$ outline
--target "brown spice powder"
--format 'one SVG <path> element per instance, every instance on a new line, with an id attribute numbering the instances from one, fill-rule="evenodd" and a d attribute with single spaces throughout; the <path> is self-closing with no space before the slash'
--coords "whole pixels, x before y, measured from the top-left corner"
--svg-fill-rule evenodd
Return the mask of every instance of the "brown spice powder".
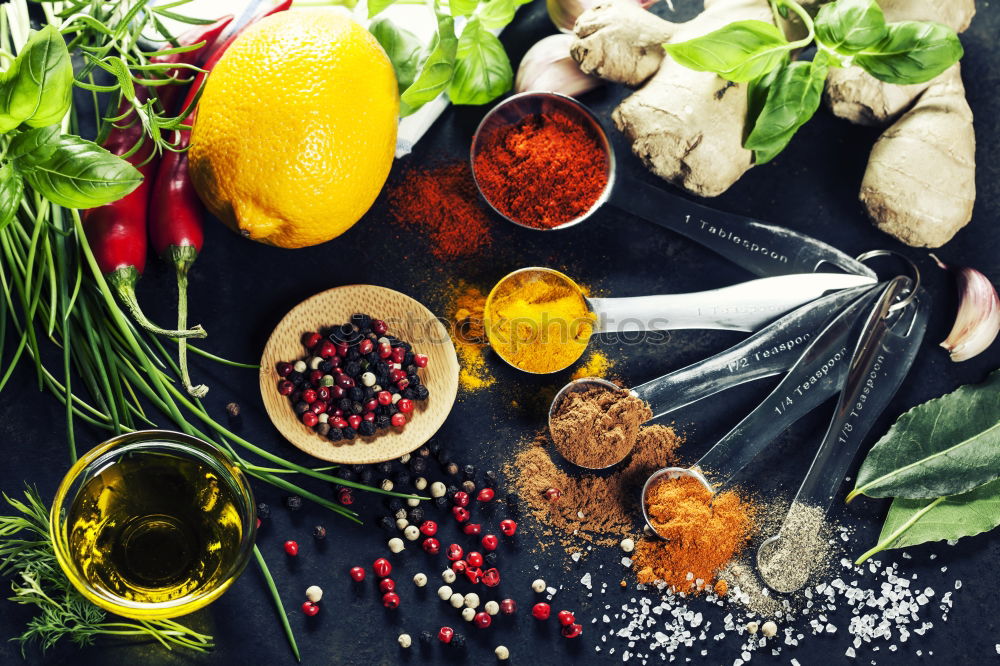
<path id="1" fill-rule="evenodd" d="M 647 500 L 647 511 L 652 525 L 665 540 L 646 539 L 637 544 L 634 558 L 634 565 L 639 583 L 663 582 L 678 592 L 697 593 L 714 587 L 717 573 L 739 554 L 748 542 L 755 525 L 757 507 L 743 498 L 737 490 L 729 490 L 713 495 L 696 479 L 689 476 L 674 478 L 662 477 L 649 488 Z"/>
<path id="2" fill-rule="evenodd" d="M 582 542 L 605 545 L 617 544 L 624 534 L 636 531 L 636 517 L 641 515 L 639 504 L 642 485 L 653 471 L 676 463 L 675 452 L 683 440 L 671 427 L 660 425 L 641 427 L 633 453 L 621 469 L 606 475 L 580 475 L 578 471 L 571 474 L 562 470 L 554 458 L 550 441 L 545 433 L 539 433 L 534 439 L 527 441 L 511 460 L 501 470 L 511 482 L 533 518 L 542 526 L 540 548 L 544 550 L 556 545 L 567 551 L 578 550 Z M 562 496 L 556 501 L 547 500 L 544 493 L 551 488 L 559 490 Z"/>
<path id="3" fill-rule="evenodd" d="M 602 469 L 621 461 L 634 446 L 642 423 L 652 418 L 652 412 L 647 404 L 624 389 L 614 391 L 596 386 L 582 391 L 572 392 L 565 396 L 551 420 L 550 427 L 556 450 L 565 458 L 573 463 L 589 469 Z"/>

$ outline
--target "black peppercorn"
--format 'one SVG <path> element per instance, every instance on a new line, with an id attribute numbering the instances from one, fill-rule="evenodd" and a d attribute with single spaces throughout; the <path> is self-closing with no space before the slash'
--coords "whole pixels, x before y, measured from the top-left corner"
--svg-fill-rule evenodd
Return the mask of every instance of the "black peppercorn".
<path id="1" fill-rule="evenodd" d="M 435 453 L 436 458 L 442 465 L 446 464 L 450 461 L 450 457 L 447 452 L 443 448 L 439 448 Z"/>
<path id="2" fill-rule="evenodd" d="M 419 524 L 423 522 L 425 518 L 425 513 L 422 507 L 418 506 L 409 508 L 408 513 L 408 518 L 409 522 L 415 524 Z"/>
<path id="3" fill-rule="evenodd" d="M 450 641 L 449 645 L 456 649 L 464 649 L 466 645 L 466 641 L 465 637 L 461 634 L 455 633 Z"/>
<path id="4" fill-rule="evenodd" d="M 303 401 L 300 401 L 295 404 L 295 412 L 300 415 L 306 413 L 304 412 L 309 411 L 309 405 Z"/>
<path id="5" fill-rule="evenodd" d="M 421 385 L 416 388 L 417 400 L 423 401 L 428 399 L 429 395 L 429 391 L 426 386 Z"/>
<path id="6" fill-rule="evenodd" d="M 470 495 L 474 493 L 476 489 L 476 484 L 471 480 L 465 480 L 462 485 L 463 491 Z"/>
<path id="7" fill-rule="evenodd" d="M 370 468 L 365 468 L 361 473 L 359 478 L 362 484 L 370 486 L 374 480 L 375 476 L 374 470 Z"/>
<path id="8" fill-rule="evenodd" d="M 517 518 L 520 513 L 520 510 L 517 497 L 514 493 L 508 493 L 506 496 L 505 501 L 508 511 L 512 518 Z"/>
<path id="9" fill-rule="evenodd" d="M 358 475 L 353 468 L 344 466 L 337 470 L 336 475 L 337 477 L 347 481 L 355 481 Z"/>
<path id="10" fill-rule="evenodd" d="M 412 473 L 415 474 L 420 475 L 426 472 L 427 466 L 426 459 L 422 457 L 417 456 L 411 458 L 409 462 L 409 467 Z"/>
<path id="11" fill-rule="evenodd" d="M 402 398 L 406 398 L 412 400 L 416 399 L 416 391 L 412 388 L 408 387 L 403 389 L 400 394 Z"/>
<path id="12" fill-rule="evenodd" d="M 360 436 L 369 437 L 375 435 L 376 428 L 373 422 L 367 421 L 363 421 L 358 428 L 358 433 Z"/>
<path id="13" fill-rule="evenodd" d="M 393 469 L 393 464 L 389 461 L 379 463 L 376 467 L 376 469 L 381 475 L 385 476 L 389 475 Z"/>
<path id="14" fill-rule="evenodd" d="M 485 479 L 485 486 L 492 488 L 496 488 L 498 480 L 496 472 L 492 470 L 487 470 L 484 475 Z"/>
<path id="15" fill-rule="evenodd" d="M 333 441 L 340 441 L 343 437 L 342 430 L 338 428 L 331 428 L 327 434 L 327 438 Z"/>
<path id="16" fill-rule="evenodd" d="M 326 538 L 327 533 L 326 528 L 320 525 L 318 525 L 313 528 L 312 532 L 312 536 L 317 540 L 322 540 Z"/>
<path id="17" fill-rule="evenodd" d="M 357 347 L 350 347 L 346 357 L 349 362 L 348 367 L 354 363 L 360 361 L 361 355 Z"/>
<path id="18" fill-rule="evenodd" d="M 359 360 L 349 360 L 343 366 L 345 374 L 351 377 L 355 377 L 359 375 L 361 370 L 361 366 Z"/>
<path id="19" fill-rule="evenodd" d="M 292 382 L 296 386 L 300 386 L 305 379 L 304 374 L 300 372 L 294 371 L 288 375 L 287 379 Z"/>
<path id="20" fill-rule="evenodd" d="M 447 497 L 443 496 L 442 497 L 438 497 L 433 500 L 436 506 L 440 509 L 446 509 L 449 505 L 449 501 Z"/>
<path id="21" fill-rule="evenodd" d="M 365 387 L 363 390 L 363 396 L 364 402 L 375 398 L 376 394 L 375 390 L 370 387 Z"/>
<path id="22" fill-rule="evenodd" d="M 296 495 L 291 495 L 285 498 L 285 504 L 287 508 L 294 511 L 300 509 L 303 501 L 301 497 Z"/>
<path id="23" fill-rule="evenodd" d="M 364 411 L 364 405 L 359 402 L 353 402 L 350 407 L 351 413 L 358 415 L 362 414 Z"/>
<path id="24" fill-rule="evenodd" d="M 404 367 L 413 365 L 414 361 L 414 356 L 412 351 L 408 350 L 404 357 L 403 363 L 402 363 Z"/>
<path id="25" fill-rule="evenodd" d="M 390 498 L 388 506 L 391 512 L 394 513 L 404 508 L 404 504 L 401 498 Z"/>
<path id="26" fill-rule="evenodd" d="M 459 472 L 459 467 L 455 462 L 451 462 L 444 466 L 444 472 L 449 475 L 457 475 Z"/>
<path id="27" fill-rule="evenodd" d="M 356 437 L 356 433 L 355 429 L 351 428 L 352 427 L 342 428 L 342 434 L 345 439 L 352 440 Z"/>
<path id="28" fill-rule="evenodd" d="M 350 466 L 350 469 L 356 473 L 354 474 L 359 474 L 366 469 L 367 469 L 367 465 L 355 464 Z"/>
<path id="29" fill-rule="evenodd" d="M 385 530 L 391 532 L 395 532 L 397 529 L 395 521 L 391 517 L 387 516 L 382 516 L 379 521 L 379 525 Z"/>
<path id="30" fill-rule="evenodd" d="M 419 636 L 419 639 L 421 643 L 427 646 L 430 646 L 434 644 L 436 640 L 435 636 L 429 631 L 422 631 Z"/>
<path id="31" fill-rule="evenodd" d="M 331 426 L 327 423 L 320 423 L 315 426 L 315 431 L 321 436 L 327 436 L 330 430 L 331 430 Z"/>
<path id="32" fill-rule="evenodd" d="M 491 567 L 495 567 L 499 561 L 498 554 L 494 551 L 487 551 L 484 556 L 485 563 Z"/>
<path id="33" fill-rule="evenodd" d="M 389 428 L 391 424 L 390 418 L 384 415 L 376 416 L 375 425 L 378 430 L 383 430 Z"/>
<path id="34" fill-rule="evenodd" d="M 430 455 L 430 448 L 427 446 L 425 446 L 420 448 L 418 453 L 422 457 L 426 457 Z"/>
<path id="35" fill-rule="evenodd" d="M 464 478 L 469 479 L 475 479 L 476 470 L 474 466 L 470 464 L 464 466 L 463 470 L 463 474 Z"/>
<path id="36" fill-rule="evenodd" d="M 269 517 L 270 511 L 270 507 L 265 503 L 261 502 L 256 505 L 257 517 L 263 520 Z"/>
<path id="37" fill-rule="evenodd" d="M 329 361 L 322 361 L 317 368 L 325 374 L 329 374 L 333 367 L 332 363 Z"/>
<path id="38" fill-rule="evenodd" d="M 453 501 L 456 493 L 461 490 L 455 485 L 447 485 L 445 497 L 449 498 L 449 501 Z"/>
<path id="39" fill-rule="evenodd" d="M 349 412 L 353 403 L 350 399 L 345 397 L 340 399 L 337 403 L 337 407 L 342 410 L 345 415 Z"/>
<path id="40" fill-rule="evenodd" d="M 407 486 L 410 484 L 411 480 L 409 473 L 401 471 L 396 473 L 394 479 L 397 485 Z"/>
<path id="41" fill-rule="evenodd" d="M 365 394 L 363 389 L 355 386 L 349 389 L 347 395 L 352 401 L 357 402 L 362 402 L 365 398 Z"/>

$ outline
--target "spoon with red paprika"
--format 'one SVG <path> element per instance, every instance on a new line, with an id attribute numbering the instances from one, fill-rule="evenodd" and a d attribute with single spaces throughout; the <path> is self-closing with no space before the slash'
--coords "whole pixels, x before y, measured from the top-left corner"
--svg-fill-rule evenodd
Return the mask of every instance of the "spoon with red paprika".
<path id="1" fill-rule="evenodd" d="M 739 215 L 714 210 L 637 178 L 617 179 L 614 149 L 596 114 L 572 98 L 555 93 L 530 92 L 511 96 L 493 108 L 481 121 L 472 140 L 470 159 L 475 182 L 485 201 L 505 219 L 524 228 L 549 231 L 566 229 L 584 222 L 606 203 L 682 235 L 710 249 L 755 274 L 763 277 L 839 269 L 849 273 L 875 278 L 874 272 L 862 263 L 827 244 L 806 235 Z"/>

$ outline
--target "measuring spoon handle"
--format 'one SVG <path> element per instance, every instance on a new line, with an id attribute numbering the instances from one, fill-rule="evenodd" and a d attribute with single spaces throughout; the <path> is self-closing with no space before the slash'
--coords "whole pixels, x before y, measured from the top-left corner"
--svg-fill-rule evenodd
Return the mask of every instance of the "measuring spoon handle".
<path id="1" fill-rule="evenodd" d="M 655 418 L 712 395 L 747 382 L 781 373 L 794 364 L 802 348 L 821 331 L 826 323 L 845 306 L 873 287 L 862 286 L 836 292 L 806 304 L 772 323 L 738 344 L 716 355 L 657 378 L 633 388 L 633 392 L 650 406 Z"/>
<path id="2" fill-rule="evenodd" d="M 850 337 L 857 323 L 876 296 L 877 291 L 869 290 L 840 312 L 809 345 L 782 381 L 763 402 L 738 424 L 701 458 L 696 465 L 711 474 L 716 485 L 724 485 L 748 464 L 785 429 L 839 391 L 847 375 L 851 344 Z"/>
<path id="3" fill-rule="evenodd" d="M 595 333 L 617 333 L 656 330 L 700 329 L 715 329 L 745 331 L 755 331 L 782 315 L 831 291 L 874 284 L 875 280 L 866 276 L 837 273 L 807 273 L 757 279 L 724 288 L 694 293 L 618 298 L 588 298 L 588 304 L 597 318 Z"/>
<path id="4" fill-rule="evenodd" d="M 927 327 L 930 299 L 923 290 L 918 290 L 910 304 L 903 308 L 897 317 L 892 317 L 889 308 L 912 288 L 912 282 L 907 277 L 898 277 L 892 281 L 872 308 L 858 337 L 851 361 L 847 380 L 831 422 L 809 470 L 798 491 L 795 501 L 826 510 L 832 501 L 865 436 L 896 392 L 910 369 Z"/>
<path id="5" fill-rule="evenodd" d="M 629 179 L 627 187 L 619 184 L 609 201 L 618 208 L 682 235 L 712 250 L 736 264 L 759 276 L 773 276 L 829 270 L 824 264 L 830 264 L 850 273 L 875 278 L 874 272 L 859 261 L 823 242 L 811 237 L 779 226 L 762 223 L 740 215 L 718 211 L 637 179 Z"/>

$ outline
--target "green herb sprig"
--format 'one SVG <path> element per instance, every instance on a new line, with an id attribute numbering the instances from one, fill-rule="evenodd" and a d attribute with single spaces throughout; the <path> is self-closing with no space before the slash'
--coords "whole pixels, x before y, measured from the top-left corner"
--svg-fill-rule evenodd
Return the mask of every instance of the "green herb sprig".
<path id="1" fill-rule="evenodd" d="M 744 147 L 753 151 L 755 164 L 763 164 L 773 159 L 785 148 L 798 129 L 810 119 L 818 109 L 824 84 L 831 67 L 858 66 L 879 80 L 894 84 L 918 84 L 931 80 L 956 63 L 963 56 L 963 49 L 955 31 L 938 23 L 915 21 L 887 22 L 876 0 L 839 0 L 822 5 L 814 20 L 796 0 L 769 0 L 777 18 L 794 14 L 806 28 L 807 36 L 790 42 L 781 29 L 767 22 L 752 20 L 736 21 L 705 35 L 683 42 L 663 46 L 674 60 L 691 69 L 712 72 L 729 81 L 747 84 L 748 110 Z M 811 61 L 792 61 L 792 53 L 815 44 L 816 54 Z"/>

